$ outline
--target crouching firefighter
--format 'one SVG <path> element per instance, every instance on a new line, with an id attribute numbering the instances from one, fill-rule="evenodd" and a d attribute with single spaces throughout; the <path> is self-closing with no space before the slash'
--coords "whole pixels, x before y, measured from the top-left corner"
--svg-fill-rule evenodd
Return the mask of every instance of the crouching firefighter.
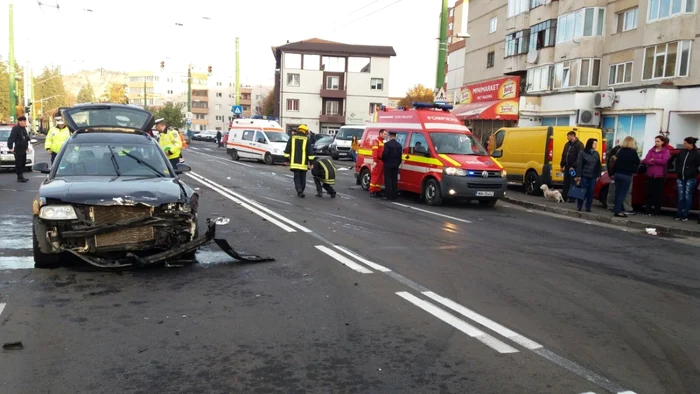
<path id="1" fill-rule="evenodd" d="M 334 165 L 332 160 L 324 158 L 312 161 L 311 168 L 311 172 L 313 176 L 317 192 L 316 197 L 322 197 L 322 189 L 325 189 L 332 199 L 336 197 L 336 192 L 333 187 L 335 183 L 336 173 L 336 168 Z"/>
<path id="2" fill-rule="evenodd" d="M 370 185 L 369 187 L 370 197 L 379 197 L 381 192 L 382 184 L 384 177 L 384 164 L 382 160 L 384 147 L 384 143 L 387 133 L 387 129 L 380 129 L 378 139 L 373 143 L 372 150 L 372 159 Z"/>
<path id="3" fill-rule="evenodd" d="M 303 124 L 298 127 L 296 131 L 288 141 L 284 153 L 284 157 L 288 159 L 290 168 L 294 175 L 294 179 L 295 187 L 298 197 L 305 198 L 304 192 L 306 184 L 306 176 L 311 161 L 315 159 L 312 146 L 307 136 L 308 132 L 308 127 Z"/>

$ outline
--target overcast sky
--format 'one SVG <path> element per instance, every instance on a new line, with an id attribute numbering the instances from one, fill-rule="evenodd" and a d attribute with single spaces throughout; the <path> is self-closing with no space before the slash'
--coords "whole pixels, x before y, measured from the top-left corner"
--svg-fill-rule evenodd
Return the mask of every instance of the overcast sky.
<path id="1" fill-rule="evenodd" d="M 241 66 L 241 83 L 273 85 L 274 61 L 270 47 L 314 37 L 351 44 L 390 45 L 398 52 L 391 65 L 390 96 L 402 96 L 408 88 L 419 82 L 434 88 L 439 27 L 440 0 L 363 0 L 355 2 L 336 0 L 203 0 L 190 1 L 164 0 L 40 0 L 46 5 L 40 8 L 36 0 L 15 0 L 15 55 L 20 62 L 31 61 L 37 70 L 49 63 L 60 63 L 65 74 L 80 70 L 99 68 L 126 71 L 157 69 L 161 61 L 174 68 L 191 61 L 203 68 L 211 64 L 215 73 L 223 72 L 232 76 L 235 69 L 235 36 L 240 37 Z M 0 0 L 0 53 L 6 61 L 8 54 L 8 0 Z"/>

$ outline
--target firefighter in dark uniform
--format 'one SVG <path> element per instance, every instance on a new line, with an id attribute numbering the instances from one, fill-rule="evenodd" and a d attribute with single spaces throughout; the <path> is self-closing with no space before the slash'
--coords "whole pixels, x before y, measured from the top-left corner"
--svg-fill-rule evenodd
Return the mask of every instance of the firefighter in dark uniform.
<path id="1" fill-rule="evenodd" d="M 313 152 L 313 147 L 307 136 L 309 130 L 307 126 L 303 124 L 298 127 L 296 131 L 288 141 L 284 153 L 284 157 L 288 159 L 290 168 L 294 175 L 294 182 L 298 197 L 305 198 L 304 192 L 306 184 L 306 176 L 311 161 L 315 159 Z"/>
<path id="2" fill-rule="evenodd" d="M 336 173 L 336 168 L 334 165 L 332 160 L 325 158 L 321 159 L 317 159 L 312 162 L 311 172 L 314 178 L 314 182 L 316 186 L 317 193 L 316 197 L 322 197 L 322 189 L 325 189 L 332 199 L 336 197 L 336 192 L 333 187 L 335 183 Z"/>

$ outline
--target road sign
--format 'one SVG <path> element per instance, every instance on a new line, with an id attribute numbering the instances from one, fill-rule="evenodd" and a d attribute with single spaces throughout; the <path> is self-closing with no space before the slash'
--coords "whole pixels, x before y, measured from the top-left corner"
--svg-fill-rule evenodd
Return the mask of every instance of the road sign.
<path id="1" fill-rule="evenodd" d="M 193 117 L 193 116 L 192 112 L 187 112 L 185 116 L 186 119 L 192 119 Z"/>
<path id="2" fill-rule="evenodd" d="M 237 115 L 241 115 L 243 111 L 242 108 L 242 106 L 238 105 L 234 105 L 236 106 L 232 106 L 232 110 L 233 114 Z"/>
<path id="3" fill-rule="evenodd" d="M 444 88 L 440 88 L 436 93 L 435 91 L 434 102 L 442 102 L 446 103 L 447 101 L 447 96 Z"/>
<path id="4" fill-rule="evenodd" d="M 192 123 L 192 121 L 189 117 L 187 120 L 186 118 L 186 123 L 187 125 L 191 125 Z"/>

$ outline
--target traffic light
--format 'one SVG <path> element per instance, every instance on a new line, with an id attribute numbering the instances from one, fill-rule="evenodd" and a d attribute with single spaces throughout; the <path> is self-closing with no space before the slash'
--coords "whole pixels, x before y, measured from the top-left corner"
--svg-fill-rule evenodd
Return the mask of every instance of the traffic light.
<path id="1" fill-rule="evenodd" d="M 28 115 L 30 113 L 31 109 L 31 102 L 29 105 L 24 107 L 25 116 L 26 115 Z"/>
<path id="2" fill-rule="evenodd" d="M 164 69 L 164 65 L 165 65 L 164 61 L 161 61 L 160 64 L 160 68 L 163 69 Z"/>
<path id="3" fill-rule="evenodd" d="M 212 72 L 212 66 L 208 66 L 208 74 L 210 74 L 211 76 Z"/>

